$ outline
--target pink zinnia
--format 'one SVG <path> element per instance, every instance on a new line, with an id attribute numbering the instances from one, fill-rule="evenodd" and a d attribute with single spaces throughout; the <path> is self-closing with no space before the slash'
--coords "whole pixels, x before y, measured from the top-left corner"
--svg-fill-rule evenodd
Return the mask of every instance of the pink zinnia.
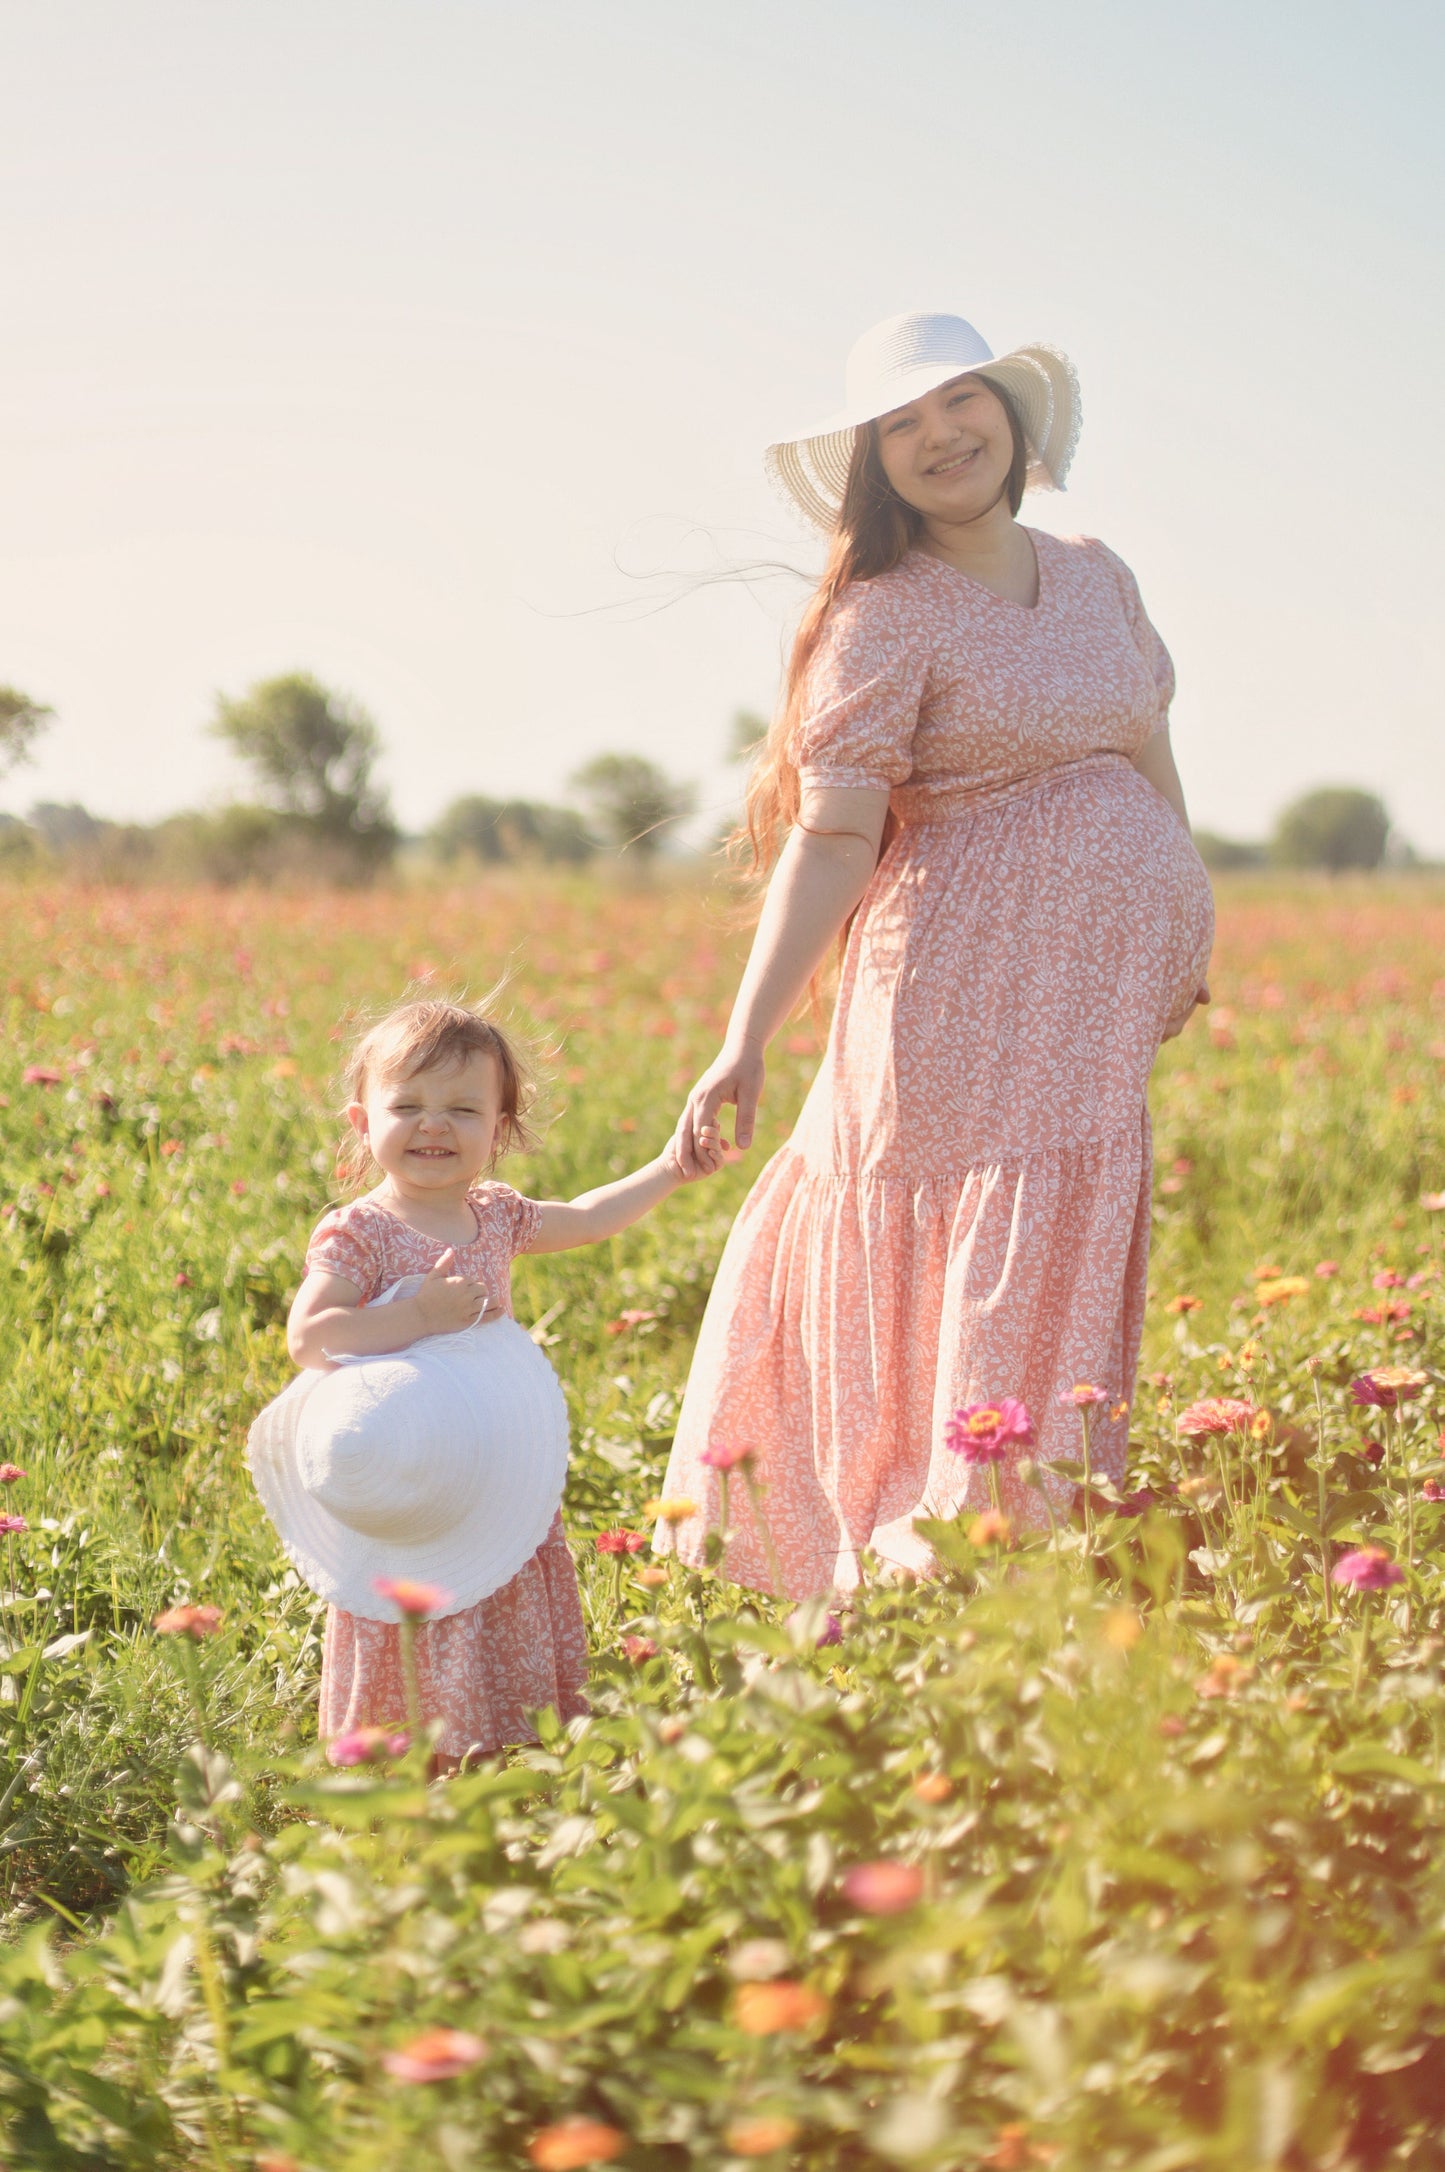
<path id="1" fill-rule="evenodd" d="M 327 1748 L 328 1761 L 337 1767 L 354 1767 L 362 1764 L 382 1762 L 389 1757 L 404 1755 L 410 1745 L 410 1736 L 404 1732 L 393 1732 L 381 1726 L 362 1726 L 332 1739 Z"/>
<path id="2" fill-rule="evenodd" d="M 22 1083 L 28 1085 L 36 1084 L 48 1087 L 57 1085 L 63 1082 L 63 1075 L 59 1070 L 39 1065 L 31 1065 L 26 1067 L 22 1075 Z"/>
<path id="3" fill-rule="evenodd" d="M 647 1546 L 647 1540 L 643 1535 L 620 1528 L 602 1532 L 596 1536 L 595 1544 L 598 1554 L 618 1556 L 640 1552 Z"/>
<path id="4" fill-rule="evenodd" d="M 26 1532 L 29 1528 L 27 1520 L 24 1516 L 11 1514 L 0 1515 L 0 1534 L 9 1535 Z"/>
<path id="5" fill-rule="evenodd" d="M 451 1603 L 453 1593 L 437 1585 L 407 1580 L 380 1577 L 373 1580 L 373 1589 L 383 1598 L 391 1601 L 407 1619 L 419 1619 L 440 1613 Z"/>
<path id="6" fill-rule="evenodd" d="M 657 1656 L 659 1649 L 654 1639 L 641 1635 L 631 1634 L 621 1637 L 621 1647 L 626 1657 L 631 1663 L 639 1665 Z"/>
<path id="7" fill-rule="evenodd" d="M 1004 1397 L 996 1404 L 978 1404 L 961 1407 L 944 1425 L 945 1444 L 968 1463 L 974 1466 L 1001 1461 L 1012 1446 L 1030 1444 L 1033 1439 L 1033 1424 L 1026 1406 L 1016 1398 Z"/>
<path id="8" fill-rule="evenodd" d="M 1400 1367 L 1382 1367 L 1365 1373 L 1351 1383 L 1351 1397 L 1357 1405 L 1393 1409 L 1400 1403 L 1417 1397 L 1428 1384 L 1429 1376 L 1426 1372 Z"/>
<path id="9" fill-rule="evenodd" d="M 922 1896 L 924 1884 L 923 1872 L 917 1866 L 892 1860 L 880 1860 L 853 1866 L 841 1878 L 841 1887 L 845 1898 L 862 1912 L 875 1915 L 891 1915 L 903 1913 L 914 1906 Z"/>
<path id="10" fill-rule="evenodd" d="M 9 1485 L 27 1477 L 26 1470 L 13 1463 L 7 1462 L 0 1465 L 0 1484 Z"/>
<path id="11" fill-rule="evenodd" d="M 1063 1407 L 1088 1408 L 1105 1403 L 1109 1399 L 1106 1390 L 1094 1384 L 1085 1382 L 1076 1384 L 1059 1395 L 1058 1400 Z"/>
<path id="12" fill-rule="evenodd" d="M 1421 1490 L 1423 1498 L 1432 1502 L 1437 1502 L 1445 1501 L 1445 1485 L 1432 1477 L 1424 1481 Z"/>
<path id="13" fill-rule="evenodd" d="M 1345 1554 L 1334 1566 L 1331 1573 L 1333 1582 L 1360 1590 L 1384 1589 L 1404 1582 L 1404 1571 L 1381 1547 L 1365 1546 Z"/>
<path id="14" fill-rule="evenodd" d="M 700 1461 L 705 1465 L 721 1472 L 729 1472 L 747 1462 L 754 1452 L 750 1445 L 733 1442 L 713 1442 L 701 1452 Z"/>
<path id="15" fill-rule="evenodd" d="M 1189 1405 L 1177 1418 L 1177 1430 L 1187 1438 L 1194 1439 L 1221 1436 L 1234 1432 L 1247 1430 L 1257 1415 L 1256 1407 L 1242 1400 L 1230 1398 L 1204 1398 Z"/>
<path id="16" fill-rule="evenodd" d="M 398 2080 L 423 2083 L 451 2078 L 461 2074 L 487 2056 L 488 2046 L 484 2040 L 470 2033 L 438 2026 L 424 2032 L 397 2049 L 384 2054 L 381 2063 L 388 2073 Z"/>
<path id="17" fill-rule="evenodd" d="M 163 1635 L 186 1634 L 196 1640 L 217 1633 L 223 1618 L 221 1608 L 209 1605 L 180 1605 L 171 1608 L 156 1617 L 153 1625 L 156 1632 Z"/>

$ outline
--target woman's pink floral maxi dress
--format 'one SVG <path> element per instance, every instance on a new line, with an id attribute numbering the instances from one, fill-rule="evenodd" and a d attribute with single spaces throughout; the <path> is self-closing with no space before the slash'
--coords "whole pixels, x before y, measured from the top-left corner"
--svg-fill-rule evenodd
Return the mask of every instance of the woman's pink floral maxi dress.
<path id="1" fill-rule="evenodd" d="M 528 1715 L 550 1705 L 566 1719 L 585 1711 L 586 1644 L 575 1570 L 558 1515 L 535 1555 L 508 1584 L 470 1608 L 421 1625 L 416 1637 L 418 1673 L 424 1711 L 445 1720 L 436 1747 L 451 1757 L 537 1739 Z M 359 1726 L 404 1721 L 407 1707 L 397 1627 L 356 1616 L 332 1604 L 327 1610 L 317 1728 L 323 1742 Z M 362 1199 L 326 1215 L 310 1239 L 305 1266 L 350 1280 L 368 1303 L 405 1276 L 430 1271 L 447 1247 L 412 1228 L 381 1206 Z M 541 1208 L 503 1183 L 485 1181 L 468 1194 L 478 1229 L 475 1242 L 456 1248 L 456 1272 L 481 1282 L 489 1299 L 511 1313 L 510 1264 L 536 1233 Z"/>
<path id="2" fill-rule="evenodd" d="M 764 1169 L 730 1233 L 702 1327 L 665 1485 L 702 1509 L 677 1531 L 677 1552 L 696 1563 L 717 1510 L 716 1476 L 699 1459 L 713 1441 L 749 1444 L 789 1597 L 855 1582 L 859 1552 L 921 1512 L 947 1515 L 986 1498 L 986 1484 L 945 1446 L 944 1423 L 961 1404 L 1018 1395 L 1036 1419 L 1040 1457 L 1078 1460 L 1079 1420 L 1057 1397 L 1078 1380 L 1128 1399 L 1137 1365 L 1148 1259 L 1151 1155 L 1145 1084 L 1163 1035 L 1186 1016 L 1209 961 L 1213 919 L 1209 881 L 1182 824 L 1129 759 L 1166 720 L 1174 673 L 1126 566 L 1100 542 L 1030 532 L 1040 569 L 1037 608 L 1025 609 L 923 552 L 848 590 L 830 615 L 811 671 L 799 755 L 803 785 L 887 788 L 898 824 L 851 928 L 826 1055 L 791 1138 Z M 758 1589 L 772 1582 L 743 1486 L 733 1483 L 727 1573 Z M 1098 1410 L 1098 1463 L 1122 1477 L 1128 1422 Z M 1041 1520 L 1038 1499 L 1005 1476 L 1006 1507 L 1023 1523 Z"/>

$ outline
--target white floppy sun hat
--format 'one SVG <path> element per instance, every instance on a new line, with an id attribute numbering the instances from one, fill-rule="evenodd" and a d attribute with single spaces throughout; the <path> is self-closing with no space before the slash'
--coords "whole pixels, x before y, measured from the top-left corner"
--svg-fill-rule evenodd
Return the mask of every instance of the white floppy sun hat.
<path id="1" fill-rule="evenodd" d="M 1065 355 L 1048 345 L 1030 344 L 996 357 L 980 333 L 962 317 L 941 313 L 911 312 L 884 320 L 859 337 L 846 360 L 845 405 L 839 413 L 767 448 L 765 461 L 770 477 L 811 524 L 831 532 L 837 521 L 859 428 L 967 372 L 997 383 L 1011 396 L 1029 446 L 1028 485 L 1062 490 L 1078 438 L 1082 410 L 1075 371 Z"/>
<path id="2" fill-rule="evenodd" d="M 378 1577 L 439 1585 L 450 1595 L 442 1614 L 462 1611 L 499 1589 L 520 1571 L 544 1540 L 562 1498 L 568 1456 L 568 1419 L 561 1384 L 543 1352 L 515 1320 L 500 1318 L 461 1332 L 428 1337 L 393 1355 L 340 1361 L 333 1372 L 305 1371 L 257 1417 L 248 1435 L 248 1461 L 259 1495 L 297 1572 L 316 1594 L 362 1618 L 395 1622 L 398 1610 L 373 1588 Z M 376 1301 L 382 1303 L 416 1286 L 410 1276 Z"/>

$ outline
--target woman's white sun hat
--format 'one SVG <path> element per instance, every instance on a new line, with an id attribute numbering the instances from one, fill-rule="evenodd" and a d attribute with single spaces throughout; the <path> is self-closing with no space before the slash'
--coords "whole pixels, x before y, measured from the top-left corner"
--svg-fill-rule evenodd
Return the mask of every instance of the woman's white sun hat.
<path id="1" fill-rule="evenodd" d="M 437 1584 L 450 1594 L 445 1613 L 463 1611 L 511 1581 L 541 1545 L 560 1503 L 567 1468 L 568 1422 L 562 1387 L 543 1352 L 516 1321 L 503 1317 L 458 1333 L 428 1337 L 391 1356 L 342 1360 L 333 1372 L 305 1371 L 255 1419 L 248 1438 L 248 1461 L 258 1492 L 293 1565 L 316 1595 L 366 1619 L 396 1621 L 397 1609 L 373 1589 L 377 1577 Z M 407 1277 L 376 1302 L 407 1294 L 421 1278 Z"/>
<path id="2" fill-rule="evenodd" d="M 886 319 L 861 336 L 847 357 L 843 411 L 766 449 L 766 470 L 790 502 L 814 525 L 830 532 L 835 527 L 860 426 L 911 402 L 962 373 L 975 373 L 999 385 L 1011 395 L 1029 445 L 1028 484 L 1037 487 L 1063 489 L 1079 433 L 1081 409 L 1077 377 L 1067 357 L 1050 346 L 1032 343 L 996 357 L 980 333 L 961 316 L 916 311 Z"/>

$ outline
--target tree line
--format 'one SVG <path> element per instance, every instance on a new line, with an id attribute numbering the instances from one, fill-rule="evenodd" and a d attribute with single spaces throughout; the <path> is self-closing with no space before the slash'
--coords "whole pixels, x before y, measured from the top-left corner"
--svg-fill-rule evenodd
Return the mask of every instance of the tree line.
<path id="1" fill-rule="evenodd" d="M 362 707 L 305 672 L 258 681 L 240 698 L 219 697 L 209 726 L 249 771 L 252 796 L 214 809 L 182 812 L 152 824 L 117 823 L 95 815 L 78 803 L 40 803 L 25 821 L 0 815 L 0 871 L 57 863 L 100 878 L 172 877 L 229 883 L 305 876 L 346 882 L 371 881 L 391 868 L 405 839 L 375 769 L 383 744 L 374 722 Z M 679 826 L 696 810 L 696 790 L 639 754 L 603 753 L 580 767 L 568 781 L 576 805 L 468 794 L 452 802 L 418 842 L 441 864 L 525 861 L 575 865 L 607 852 L 650 862 L 672 842 Z M 0 774 L 29 758 L 39 734 L 53 721 L 53 711 L 12 688 L 0 687 Z"/>
<path id="2" fill-rule="evenodd" d="M 390 869 L 404 840 L 375 769 L 383 746 L 376 725 L 362 707 L 305 672 L 295 672 L 257 682 L 240 698 L 219 696 L 210 727 L 250 772 L 254 797 L 209 810 L 184 812 L 150 825 L 113 823 L 76 804 L 41 803 L 25 821 L 0 815 L 0 872 L 59 863 L 99 878 L 169 877 L 226 883 L 306 877 L 355 882 L 371 880 Z M 569 778 L 572 805 L 469 794 L 454 800 L 419 841 L 431 858 L 446 866 L 519 862 L 574 866 L 602 854 L 625 854 L 647 863 L 668 846 L 696 807 L 696 790 L 641 755 L 603 752 Z M 1378 869 L 1389 856 L 1408 864 L 1415 856 L 1396 840 L 1381 798 L 1352 786 L 1327 786 L 1303 794 L 1282 811 L 1267 842 L 1247 843 L 1199 829 L 1195 841 L 1210 868 L 1286 867 L 1341 872 Z M 0 775 L 28 758 L 55 713 L 13 687 L 0 686 Z M 733 719 L 731 755 L 748 758 L 767 726 L 745 710 Z"/>

